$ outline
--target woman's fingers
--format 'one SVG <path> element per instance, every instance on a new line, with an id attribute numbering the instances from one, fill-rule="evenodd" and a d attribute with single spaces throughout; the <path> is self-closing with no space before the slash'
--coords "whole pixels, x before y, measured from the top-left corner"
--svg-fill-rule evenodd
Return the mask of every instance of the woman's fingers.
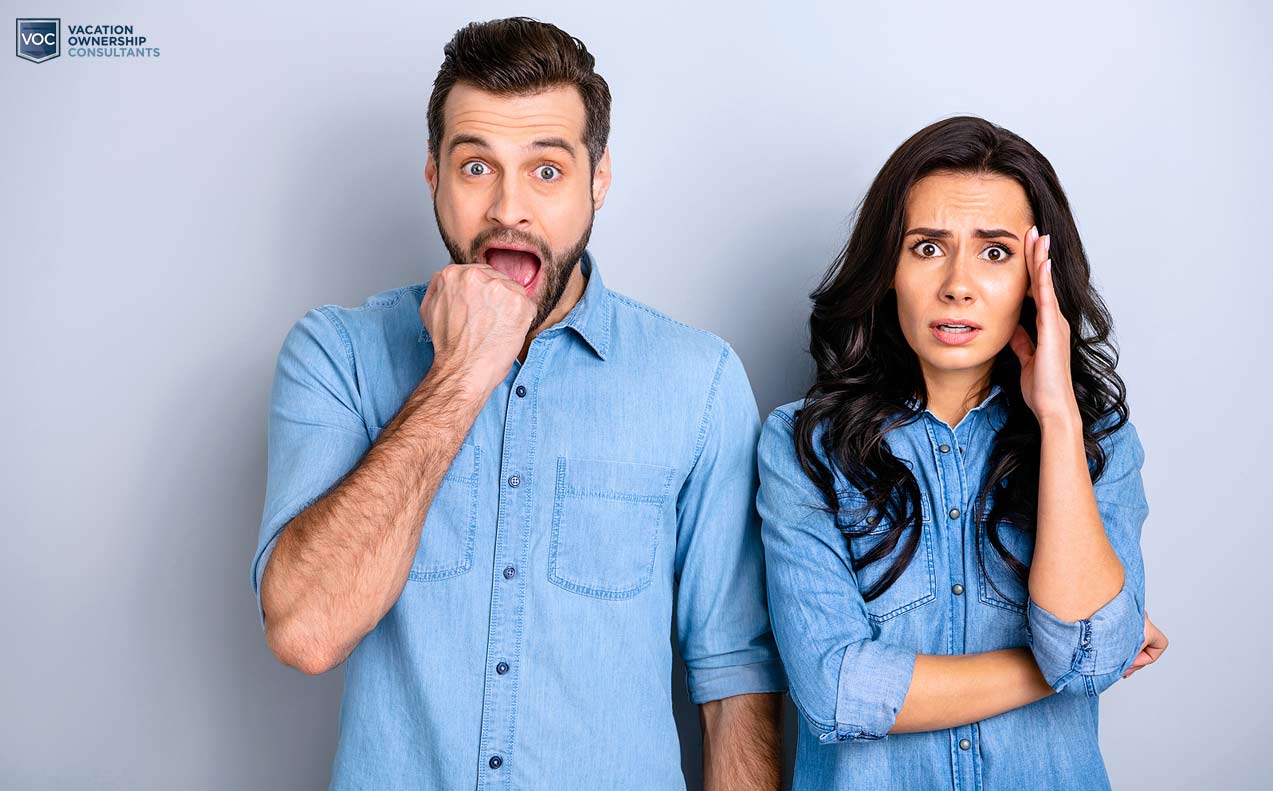
<path id="1" fill-rule="evenodd" d="M 1018 324 L 1009 342 L 1010 347 L 1017 356 L 1023 370 L 1033 358 L 1035 353 L 1035 347 L 1024 327 Z"/>
<path id="2" fill-rule="evenodd" d="M 1144 667 L 1158 660 L 1167 647 L 1169 642 L 1167 636 L 1150 621 L 1146 612 L 1146 620 L 1144 634 L 1144 641 L 1138 654 L 1134 659 L 1130 668 L 1123 674 L 1123 678 L 1127 678 Z"/>
<path id="3" fill-rule="evenodd" d="M 1037 276 L 1035 270 L 1035 262 L 1034 251 L 1038 236 L 1038 232 L 1037 227 L 1031 225 L 1031 228 L 1027 231 L 1023 245 L 1025 258 L 1025 264 L 1028 280 L 1028 284 L 1032 292 L 1037 288 Z"/>

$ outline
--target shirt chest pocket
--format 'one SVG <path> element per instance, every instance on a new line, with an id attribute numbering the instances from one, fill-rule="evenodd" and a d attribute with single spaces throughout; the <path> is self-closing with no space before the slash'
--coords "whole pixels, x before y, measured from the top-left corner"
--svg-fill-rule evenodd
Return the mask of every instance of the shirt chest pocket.
<path id="1" fill-rule="evenodd" d="M 549 581 L 570 592 L 605 599 L 623 599 L 635 596 L 648 586 L 653 576 L 669 492 L 675 471 L 670 467 L 619 461 L 574 459 L 561 456 L 557 462 L 548 572 Z"/>
<path id="2" fill-rule="evenodd" d="M 935 600 L 935 576 L 931 516 L 927 499 L 921 495 L 922 513 L 919 541 L 911 561 L 887 589 L 865 605 L 872 621 L 883 622 L 912 611 Z M 837 524 L 845 534 L 855 565 L 874 551 L 894 528 L 893 522 L 886 514 L 872 510 L 866 498 L 855 491 L 840 492 L 840 508 L 837 514 Z M 857 570 L 858 588 L 864 594 L 885 576 L 908 542 L 910 527 L 905 529 L 889 554 Z"/>
<path id="3" fill-rule="evenodd" d="M 990 538 L 987 520 L 983 520 L 978 529 L 978 553 L 979 599 L 983 603 L 1002 610 L 1020 614 L 1024 614 L 1028 592 L 1026 580 L 1021 578 L 1001 555 Z M 1034 546 L 1034 533 L 1013 523 L 1000 521 L 997 528 L 997 535 L 1000 542 L 1009 553 L 1027 567 L 1031 563 Z M 985 513 L 989 514 L 993 501 L 993 495 L 987 501 Z"/>
<path id="4" fill-rule="evenodd" d="M 430 504 L 408 579 L 412 581 L 425 582 L 449 578 L 465 573 L 472 567 L 477 524 L 478 488 L 482 449 L 475 445 L 463 442 L 440 484 Z M 374 442 L 382 429 L 372 428 L 371 437 Z"/>

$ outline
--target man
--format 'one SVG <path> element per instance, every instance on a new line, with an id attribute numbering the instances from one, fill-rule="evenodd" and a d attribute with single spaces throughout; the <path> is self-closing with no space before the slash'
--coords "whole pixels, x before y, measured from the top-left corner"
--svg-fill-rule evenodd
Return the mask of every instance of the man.
<path id="1" fill-rule="evenodd" d="M 705 785 L 710 790 L 778 788 L 780 693 L 787 688 L 768 623 L 754 495 L 759 417 L 745 372 L 729 344 L 606 289 L 585 243 L 610 183 L 609 90 L 583 44 L 552 25 L 519 18 L 468 25 L 449 42 L 429 105 L 428 180 L 440 232 L 453 261 L 428 282 L 378 294 L 356 309 L 326 306 L 310 311 L 293 326 L 279 354 L 270 414 L 268 487 L 253 575 L 268 643 L 280 661 L 312 674 L 346 663 L 333 787 L 391 789 L 683 789 L 679 745 L 670 700 L 672 613 L 692 701 L 702 705 Z"/>

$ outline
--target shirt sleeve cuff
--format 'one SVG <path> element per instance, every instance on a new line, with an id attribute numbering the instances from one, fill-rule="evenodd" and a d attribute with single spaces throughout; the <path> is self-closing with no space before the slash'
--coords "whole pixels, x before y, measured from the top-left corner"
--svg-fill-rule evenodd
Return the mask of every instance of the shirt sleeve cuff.
<path id="1" fill-rule="evenodd" d="M 1042 674 L 1054 691 L 1059 693 L 1068 690 L 1095 696 L 1112 685 L 1131 664 L 1139 650 L 1144 634 L 1144 614 L 1131 590 L 1125 587 L 1118 595 L 1088 618 L 1075 621 L 1065 621 L 1030 600 L 1028 607 L 1028 631 L 1031 649 Z"/>
<path id="2" fill-rule="evenodd" d="M 258 618 L 263 631 L 265 628 L 265 617 L 261 597 L 261 581 L 266 567 L 282 532 L 280 528 L 259 550 L 253 562 L 252 577 L 252 585 L 256 600 Z"/>
<path id="3" fill-rule="evenodd" d="M 719 667 L 687 668 L 687 685 L 691 703 L 698 704 L 742 694 L 787 692 L 788 686 L 784 670 L 780 660 L 772 659 L 748 664 Z"/>
<path id="4" fill-rule="evenodd" d="M 876 740 L 885 738 L 894 724 L 910 685 L 916 659 L 915 653 L 890 644 L 872 640 L 866 640 L 848 646 L 841 664 L 837 695 L 834 730 L 820 735 L 819 740 L 823 744 L 857 740 Z"/>

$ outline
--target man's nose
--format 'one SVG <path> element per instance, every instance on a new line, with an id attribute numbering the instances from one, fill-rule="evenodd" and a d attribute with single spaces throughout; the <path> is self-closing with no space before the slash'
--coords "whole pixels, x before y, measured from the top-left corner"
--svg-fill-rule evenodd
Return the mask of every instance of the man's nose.
<path id="1" fill-rule="evenodd" d="M 515 175 L 500 175 L 499 183 L 487 212 L 487 219 L 499 225 L 507 227 L 524 227 L 531 223 L 529 196 L 526 188 Z"/>

